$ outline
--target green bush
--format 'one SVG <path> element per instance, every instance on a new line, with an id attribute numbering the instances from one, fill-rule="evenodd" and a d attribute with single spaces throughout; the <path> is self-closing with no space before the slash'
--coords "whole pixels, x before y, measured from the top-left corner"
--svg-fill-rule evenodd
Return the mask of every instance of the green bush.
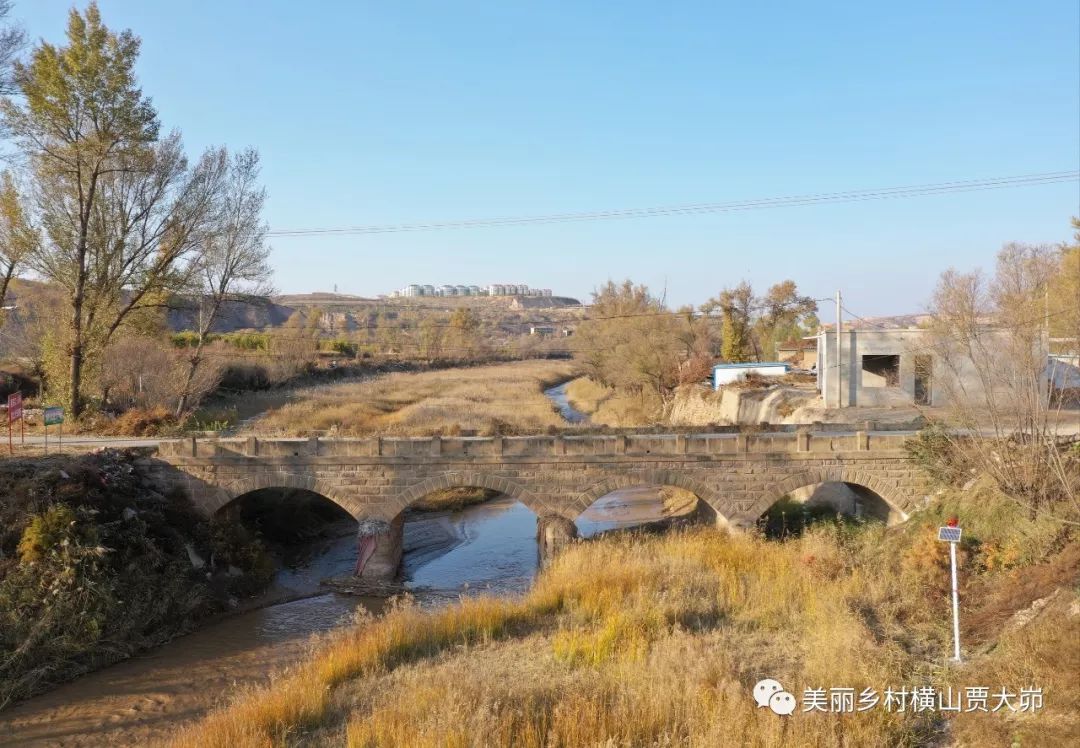
<path id="1" fill-rule="evenodd" d="M 84 529 L 80 533 L 76 516 L 72 509 L 64 504 L 56 504 L 41 514 L 35 515 L 23 533 L 18 546 L 20 563 L 28 564 L 40 561 L 49 553 L 56 549 L 70 545 L 87 544 L 96 544 L 96 535 L 92 527 L 88 530 Z"/>
<path id="2" fill-rule="evenodd" d="M 771 506 L 758 522 L 759 529 L 769 538 L 782 539 L 790 537 L 799 537 L 811 527 L 826 524 L 855 524 L 861 522 L 855 518 L 843 517 L 833 508 L 827 505 L 810 505 L 785 497 Z"/>
<path id="3" fill-rule="evenodd" d="M 265 351 L 269 349 L 270 345 L 270 335 L 262 333 L 234 333 L 222 337 L 225 341 L 240 350 L 249 351 Z"/>
<path id="4" fill-rule="evenodd" d="M 169 338 L 174 346 L 182 348 L 193 348 L 198 345 L 199 337 L 198 333 L 193 331 L 184 331 L 172 334 Z M 207 345 L 221 339 L 220 335 L 212 333 L 208 333 L 205 337 L 203 345 Z"/>
<path id="5" fill-rule="evenodd" d="M 952 438 L 941 424 L 933 423 L 905 443 L 905 448 L 911 460 L 922 469 L 938 484 L 947 486 L 956 484 L 970 477 L 969 467 L 963 460 L 953 444 Z"/>
<path id="6" fill-rule="evenodd" d="M 337 339 L 333 340 L 320 342 L 320 349 L 341 354 L 350 357 L 356 357 L 359 347 L 357 343 L 342 339 Z"/>

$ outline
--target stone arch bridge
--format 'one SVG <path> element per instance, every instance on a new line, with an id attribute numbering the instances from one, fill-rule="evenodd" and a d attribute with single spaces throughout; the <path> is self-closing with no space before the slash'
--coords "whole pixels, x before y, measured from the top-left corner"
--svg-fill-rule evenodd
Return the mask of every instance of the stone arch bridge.
<path id="1" fill-rule="evenodd" d="M 313 491 L 340 505 L 360 522 L 360 569 L 364 576 L 394 576 L 400 559 L 403 510 L 433 491 L 458 486 L 489 488 L 517 499 L 537 514 L 543 544 L 554 544 L 574 535 L 573 520 L 598 498 L 619 488 L 645 484 L 677 486 L 695 493 L 705 514 L 732 528 L 750 527 L 775 502 L 798 488 L 836 481 L 876 494 L 889 505 L 892 516 L 903 519 L 926 499 L 927 479 L 907 458 L 903 435 L 877 432 L 833 433 L 797 432 L 789 433 L 594 435 L 491 437 L 247 439 L 191 439 L 161 442 L 158 451 L 159 466 L 184 485 L 198 507 L 209 516 L 244 493 L 266 488 L 295 488 Z"/>

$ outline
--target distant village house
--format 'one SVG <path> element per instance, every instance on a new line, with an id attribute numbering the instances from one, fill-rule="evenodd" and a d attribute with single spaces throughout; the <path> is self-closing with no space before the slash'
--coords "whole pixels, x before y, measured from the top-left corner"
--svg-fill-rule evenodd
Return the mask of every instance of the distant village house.
<path id="1" fill-rule="evenodd" d="M 777 357 L 780 362 L 788 363 L 795 369 L 811 370 L 817 366 L 817 337 L 812 337 L 787 341 L 777 345 Z"/>

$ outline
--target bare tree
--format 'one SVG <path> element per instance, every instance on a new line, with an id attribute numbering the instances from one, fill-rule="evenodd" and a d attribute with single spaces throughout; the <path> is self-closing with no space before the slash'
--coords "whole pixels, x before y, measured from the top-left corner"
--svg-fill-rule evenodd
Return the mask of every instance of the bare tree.
<path id="1" fill-rule="evenodd" d="M 979 272 L 961 273 L 951 269 L 942 275 L 932 300 L 931 349 L 939 374 L 935 383 L 946 393 L 950 429 L 946 433 L 949 454 L 962 464 L 993 477 L 1003 492 L 1027 507 L 1032 515 L 1044 511 L 1066 522 L 1080 525 L 1080 461 L 1071 437 L 1061 431 L 1062 418 L 1046 379 L 1047 290 L 1061 268 L 1059 251 L 1051 247 L 1008 244 L 999 253 L 995 275 L 988 280 Z"/>
<path id="2" fill-rule="evenodd" d="M 229 162 L 228 172 L 221 184 L 212 216 L 199 237 L 199 256 L 192 264 L 192 282 L 190 287 L 197 307 L 196 322 L 197 340 L 188 359 L 187 370 L 176 408 L 177 417 L 182 417 L 193 403 L 192 387 L 202 362 L 207 337 L 226 302 L 241 302 L 270 293 L 271 270 L 268 264 L 269 249 L 265 243 L 267 228 L 261 215 L 267 193 L 259 184 L 259 155 L 253 148 L 245 150 L 230 158 L 222 148 L 217 157 Z"/>
<path id="3" fill-rule="evenodd" d="M 135 407 L 150 409 L 171 409 L 183 387 L 187 387 L 193 398 L 202 397 L 220 382 L 220 367 L 202 366 L 193 381 L 185 381 L 186 372 L 178 366 L 176 351 L 168 342 L 159 338 L 135 334 L 125 331 L 114 339 L 103 352 L 100 380 L 101 388 L 110 392 L 110 402 L 124 409 Z"/>

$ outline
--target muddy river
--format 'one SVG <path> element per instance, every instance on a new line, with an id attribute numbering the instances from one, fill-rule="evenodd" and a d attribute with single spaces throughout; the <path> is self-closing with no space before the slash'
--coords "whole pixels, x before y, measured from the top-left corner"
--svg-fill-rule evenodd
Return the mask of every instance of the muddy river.
<path id="1" fill-rule="evenodd" d="M 241 687 L 259 683 L 304 655 L 319 635 L 351 620 L 359 608 L 378 613 L 384 601 L 324 592 L 320 580 L 350 573 L 355 563 L 356 541 L 351 527 L 342 527 L 339 536 L 299 550 L 289 559 L 262 600 L 264 607 L 237 614 L 136 657 L 85 676 L 0 713 L 0 745 L 142 745 L 162 741 L 182 723 L 197 718 Z M 535 514 L 509 497 L 499 497 L 459 511 L 415 515 L 405 524 L 403 574 L 406 586 L 420 605 L 439 605 L 469 594 L 519 595 L 529 587 L 538 567 Z M 585 537 L 662 518 L 663 514 L 656 488 L 641 487 L 614 492 L 593 505 L 578 520 L 579 531 Z M 549 394 L 568 420 L 581 421 L 585 417 L 571 409 L 560 386 Z"/>

